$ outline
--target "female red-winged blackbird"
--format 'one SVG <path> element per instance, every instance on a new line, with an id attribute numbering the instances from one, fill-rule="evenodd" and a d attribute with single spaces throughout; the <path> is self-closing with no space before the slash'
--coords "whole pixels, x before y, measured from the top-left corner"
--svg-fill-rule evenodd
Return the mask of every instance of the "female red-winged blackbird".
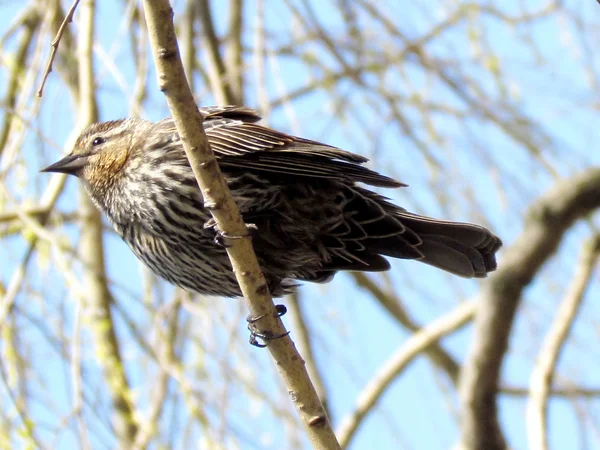
<path id="1" fill-rule="evenodd" d="M 390 268 L 384 256 L 418 260 L 464 277 L 483 277 L 496 268 L 495 253 L 501 245 L 500 239 L 482 226 L 442 221 L 416 215 L 390 203 L 383 197 L 356 184 L 395 188 L 403 184 L 361 166 L 368 159 L 331 146 L 292 136 L 255 124 L 261 117 L 248 107 L 202 107 L 206 134 L 245 222 L 256 226 L 252 242 L 272 294 L 278 297 L 290 291 L 296 280 L 328 282 L 338 270 L 383 271 Z M 211 220 L 171 118 L 155 123 L 140 119 L 129 118 L 89 126 L 80 136 L 70 154 L 43 171 L 73 174 L 82 179 L 89 194 L 139 259 L 158 275 L 183 288 L 205 294 L 239 297 L 240 292 L 225 249 L 215 243 L 215 229 L 204 225 Z"/>

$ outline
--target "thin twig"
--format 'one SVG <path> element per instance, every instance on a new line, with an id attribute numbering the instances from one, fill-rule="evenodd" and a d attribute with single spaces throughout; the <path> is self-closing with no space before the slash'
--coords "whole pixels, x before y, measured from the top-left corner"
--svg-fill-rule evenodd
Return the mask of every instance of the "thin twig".
<path id="1" fill-rule="evenodd" d="M 56 56 L 57 50 L 63 35 L 68 25 L 72 21 L 74 13 L 80 1 L 81 0 L 75 0 L 72 5 L 60 26 L 56 36 L 52 42 L 51 47 L 51 53 L 45 70 L 39 90 L 37 92 L 37 97 L 42 97 L 45 84 L 47 79 L 53 68 L 53 63 Z"/>

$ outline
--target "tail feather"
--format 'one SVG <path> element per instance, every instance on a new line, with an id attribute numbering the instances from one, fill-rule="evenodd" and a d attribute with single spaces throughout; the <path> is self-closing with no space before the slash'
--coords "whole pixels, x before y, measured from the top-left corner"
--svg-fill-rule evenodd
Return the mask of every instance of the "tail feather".
<path id="1" fill-rule="evenodd" d="M 404 233 L 395 236 L 380 238 L 371 238 L 365 241 L 364 244 L 368 251 L 379 253 L 379 254 L 395 258 L 404 259 L 422 259 L 424 255 L 420 247 L 422 243 L 422 239 L 419 238 L 415 241 L 411 242 L 405 239 Z"/>
<path id="2" fill-rule="evenodd" d="M 477 249 L 461 242 L 445 236 L 433 236 L 423 235 L 423 244 L 419 247 L 424 256 L 421 261 L 457 275 L 468 278 L 478 277 L 477 278 L 485 277 L 487 273 L 495 268 L 495 264 L 486 264 L 486 257 Z"/>
<path id="3" fill-rule="evenodd" d="M 476 225 L 464 223 L 443 221 L 404 212 L 398 216 L 404 225 L 413 231 L 421 238 L 422 243 L 416 247 L 423 255 L 421 261 L 457 275 L 468 278 L 474 277 L 479 278 L 485 277 L 488 272 L 495 270 L 497 266 L 495 254 L 502 244 L 501 240 L 486 228 Z"/>
<path id="4" fill-rule="evenodd" d="M 335 234 L 337 245 L 328 248 L 343 249 L 350 258 L 351 264 L 335 258 L 322 267 L 326 270 L 360 270 L 367 271 L 386 270 L 379 260 L 385 260 L 379 255 L 402 259 L 414 259 L 466 278 L 481 278 L 497 267 L 495 254 L 502 244 L 501 240 L 485 227 L 472 224 L 439 220 L 411 213 L 393 205 L 377 194 L 354 187 L 346 198 L 351 198 L 345 208 L 346 217 L 345 228 L 338 226 Z"/>

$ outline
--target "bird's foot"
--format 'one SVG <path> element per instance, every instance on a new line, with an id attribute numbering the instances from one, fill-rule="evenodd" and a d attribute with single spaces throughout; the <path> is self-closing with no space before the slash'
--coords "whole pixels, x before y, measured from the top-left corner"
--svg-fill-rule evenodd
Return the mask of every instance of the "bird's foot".
<path id="1" fill-rule="evenodd" d="M 250 332 L 249 343 L 254 346 L 259 348 L 263 348 L 267 347 L 269 342 L 273 340 L 282 338 L 289 335 L 289 331 L 279 334 L 275 334 L 269 331 L 259 331 L 256 326 L 256 323 L 266 316 L 266 313 L 261 315 L 249 315 L 246 319 L 248 323 L 248 329 Z M 277 317 L 283 316 L 287 311 L 286 305 L 279 304 L 275 306 Z M 264 342 L 259 342 L 258 338 L 263 341 Z"/>
<path id="2" fill-rule="evenodd" d="M 228 240 L 234 240 L 241 239 L 254 236 L 258 229 L 255 224 L 246 224 L 247 232 L 243 234 L 239 235 L 235 235 L 216 229 L 217 225 L 213 218 L 209 220 L 209 221 L 205 223 L 204 228 L 207 229 L 211 228 L 215 230 L 215 235 L 213 239 L 213 242 L 220 247 L 227 248 L 231 247 L 231 244 L 226 241 Z"/>
<path id="3" fill-rule="evenodd" d="M 246 319 L 247 322 L 252 325 L 254 324 L 263 318 L 267 316 L 267 314 L 261 314 L 259 315 L 248 315 Z M 276 315 L 277 317 L 281 317 L 287 313 L 287 308 L 285 305 L 281 304 L 276 304 L 275 307 Z"/>

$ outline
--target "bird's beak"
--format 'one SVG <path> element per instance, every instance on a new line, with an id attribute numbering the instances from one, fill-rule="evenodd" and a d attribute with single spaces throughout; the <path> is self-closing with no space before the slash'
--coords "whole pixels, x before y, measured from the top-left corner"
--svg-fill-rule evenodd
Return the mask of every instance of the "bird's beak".
<path id="1" fill-rule="evenodd" d="M 41 172 L 52 172 L 63 173 L 71 175 L 76 175 L 87 163 L 87 155 L 68 155 L 55 163 L 41 170 Z"/>

